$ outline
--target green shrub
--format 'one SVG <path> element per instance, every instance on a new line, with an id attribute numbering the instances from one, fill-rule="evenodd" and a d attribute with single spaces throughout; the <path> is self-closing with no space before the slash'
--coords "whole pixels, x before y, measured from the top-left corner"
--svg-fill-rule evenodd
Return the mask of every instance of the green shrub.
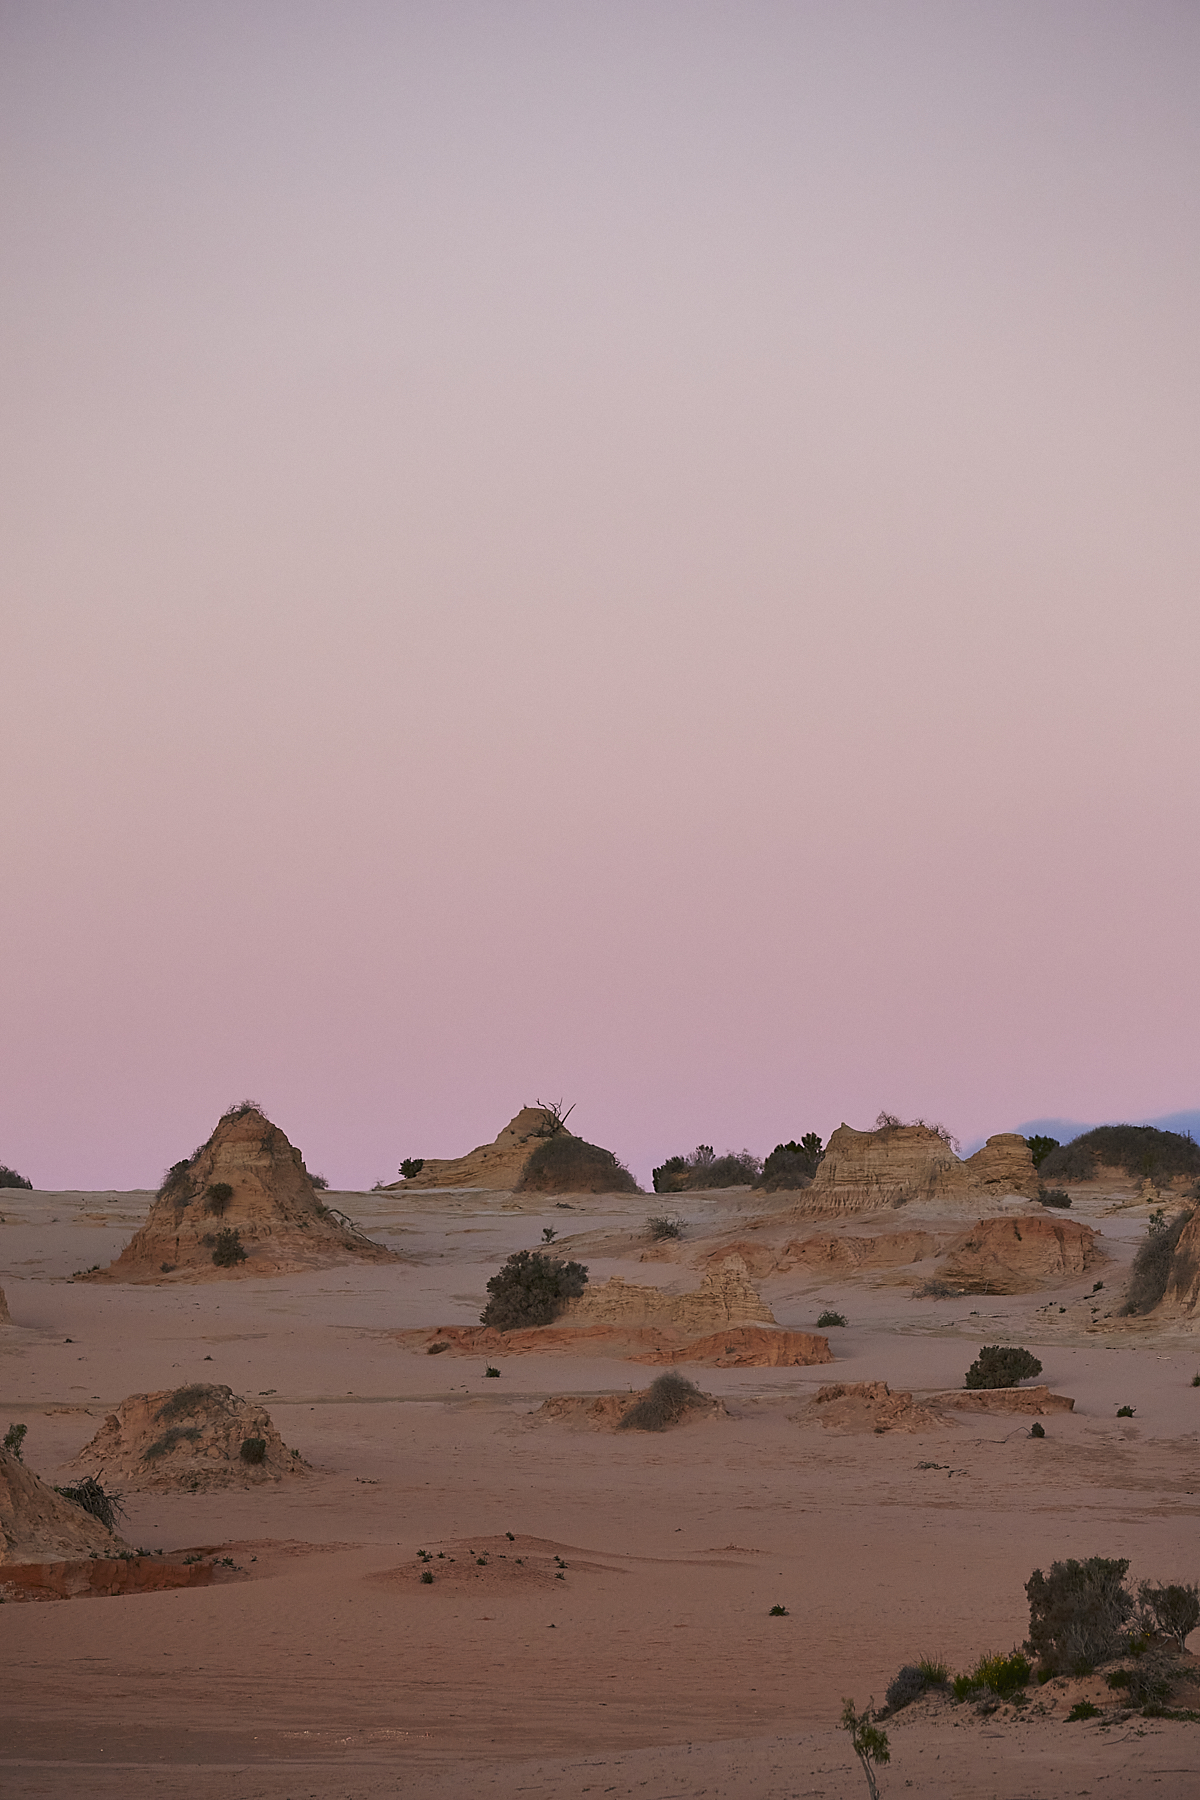
<path id="1" fill-rule="evenodd" d="M 620 1420 L 618 1428 L 646 1431 L 660 1431 L 679 1422 L 691 1408 L 705 1405 L 706 1398 L 695 1384 L 673 1371 L 668 1371 L 656 1378 L 647 1392 Z"/>
<path id="2" fill-rule="evenodd" d="M 1082 1561 L 1073 1559 L 1052 1563 L 1048 1576 L 1036 1569 L 1024 1587 L 1031 1611 L 1027 1648 L 1038 1660 L 1040 1667 L 1052 1674 L 1089 1673 L 1100 1663 L 1112 1658 L 1121 1649 L 1123 1630 L 1134 1608 L 1133 1598 L 1123 1584 L 1129 1566 L 1128 1559 L 1090 1558 Z"/>
<path id="3" fill-rule="evenodd" d="M 309 1175 L 310 1182 L 315 1191 L 321 1192 L 328 1191 L 329 1187 L 329 1181 L 324 1175 L 318 1174 Z"/>
<path id="4" fill-rule="evenodd" d="M 1135 1255 L 1121 1313 L 1128 1316 L 1148 1313 L 1162 1300 L 1167 1288 L 1178 1243 L 1184 1228 L 1193 1215 L 1191 1209 L 1186 1209 L 1169 1222 L 1161 1212 L 1151 1216 L 1147 1234 Z"/>
<path id="5" fill-rule="evenodd" d="M 760 1185 L 769 1191 L 807 1188 L 815 1176 L 823 1154 L 821 1139 L 816 1132 L 808 1132 L 801 1139 L 778 1144 L 764 1161 Z"/>
<path id="6" fill-rule="evenodd" d="M 1048 1188 L 1043 1185 L 1039 1190 L 1038 1199 L 1044 1206 L 1063 1209 L 1071 1207 L 1071 1197 L 1064 1188 Z"/>
<path id="7" fill-rule="evenodd" d="M 848 1697 L 843 1704 L 841 1725 L 850 1735 L 853 1748 L 862 1768 L 867 1783 L 870 1800 L 878 1800 L 878 1787 L 871 1764 L 883 1765 L 890 1762 L 889 1740 L 887 1734 L 871 1723 L 871 1710 L 869 1704 L 862 1714 L 857 1713 L 853 1699 Z"/>
<path id="8" fill-rule="evenodd" d="M 1123 1405 L 1117 1409 L 1116 1416 L 1119 1418 L 1132 1418 L 1135 1414 L 1135 1409 L 1131 1406 L 1127 1405 Z"/>
<path id="9" fill-rule="evenodd" d="M 239 1453 L 241 1460 L 250 1465 L 261 1465 L 266 1461 L 267 1441 L 260 1437 L 249 1437 L 242 1441 Z"/>
<path id="10" fill-rule="evenodd" d="M 5 1164 L 0 1164 L 0 1188 L 6 1188 L 32 1190 L 33 1183 Z"/>
<path id="11" fill-rule="evenodd" d="M 116 1531 L 116 1514 L 124 1512 L 120 1495 L 106 1493 L 101 1483 L 93 1478 L 87 1477 L 76 1484 L 55 1488 L 56 1492 L 96 1518 L 111 1532 Z"/>
<path id="12" fill-rule="evenodd" d="M 1101 1709 L 1085 1699 L 1074 1704 L 1067 1715 L 1066 1722 L 1078 1722 L 1101 1716 Z"/>
<path id="13" fill-rule="evenodd" d="M 405 1158 L 400 1165 L 400 1173 L 403 1178 L 409 1179 L 420 1173 L 424 1167 L 425 1159 L 421 1158 Z"/>
<path id="14" fill-rule="evenodd" d="M 763 1165 L 753 1153 L 747 1150 L 740 1152 L 729 1151 L 719 1158 L 711 1145 L 700 1145 L 687 1156 L 673 1156 L 653 1171 L 654 1190 L 659 1193 L 673 1193 L 687 1191 L 707 1191 L 722 1188 L 757 1184 L 762 1175 Z"/>
<path id="15" fill-rule="evenodd" d="M 1025 1655 L 1017 1649 L 1006 1655 L 993 1653 L 981 1656 L 968 1677 L 972 1689 L 987 1689 L 1003 1698 L 1007 1698 L 1025 1688 L 1032 1675 L 1031 1664 Z"/>
<path id="16" fill-rule="evenodd" d="M 420 1579 L 421 1583 L 427 1585 L 432 1585 L 434 1581 L 434 1576 L 431 1570 L 426 1569 L 421 1572 Z"/>
<path id="17" fill-rule="evenodd" d="M 885 1703 L 891 1713 L 897 1712 L 921 1697 L 931 1685 L 920 1665 L 904 1665 L 886 1688 Z"/>
<path id="18" fill-rule="evenodd" d="M 788 1616 L 788 1609 L 784 1606 L 780 1604 L 775 1604 L 769 1610 L 769 1616 L 774 1617 L 781 1617 Z"/>
<path id="19" fill-rule="evenodd" d="M 672 1239 L 680 1239 L 683 1235 L 683 1224 L 679 1218 L 663 1215 L 654 1215 L 647 1222 L 647 1229 L 652 1240 L 657 1242 Z"/>
<path id="20" fill-rule="evenodd" d="M 1143 1581 L 1138 1591 L 1138 1599 L 1144 1611 L 1153 1622 L 1155 1629 L 1163 1635 L 1175 1640 L 1182 1650 L 1188 1635 L 1200 1625 L 1200 1588 L 1195 1584 L 1172 1584 L 1159 1587 Z"/>
<path id="21" fill-rule="evenodd" d="M 1040 1164 L 1042 1174 L 1049 1179 L 1084 1181 L 1092 1179 L 1100 1167 L 1117 1168 L 1136 1178 L 1149 1177 L 1160 1183 L 1176 1176 L 1200 1176 L 1200 1147 L 1191 1136 L 1148 1126 L 1118 1125 L 1100 1126 L 1051 1151 Z"/>
<path id="22" fill-rule="evenodd" d="M 821 1313 L 816 1322 L 818 1329 L 847 1326 L 847 1318 L 839 1312 L 827 1309 Z"/>
<path id="23" fill-rule="evenodd" d="M 1042 1362 L 1022 1347 L 996 1345 L 982 1348 L 965 1375 L 965 1386 L 969 1389 L 997 1389 L 1017 1386 L 1022 1381 L 1036 1376 L 1042 1372 Z"/>
<path id="24" fill-rule="evenodd" d="M 230 1183 L 219 1182 L 208 1185 L 205 1197 L 205 1212 L 220 1218 L 225 1214 L 232 1199 L 234 1190 Z"/>
<path id="25" fill-rule="evenodd" d="M 523 1250 L 514 1253 L 487 1283 L 488 1302 L 481 1316 L 481 1323 L 504 1331 L 548 1324 L 559 1315 L 567 1301 L 582 1294 L 587 1278 L 587 1267 L 576 1262 L 563 1262 L 540 1251 Z"/>
<path id="26" fill-rule="evenodd" d="M 1026 1140 L 1031 1153 L 1035 1168 L 1039 1168 L 1051 1152 L 1060 1148 L 1060 1142 L 1052 1137 L 1039 1134 L 1033 1134 Z"/>
<path id="27" fill-rule="evenodd" d="M 15 1457 L 19 1462 L 23 1462 L 23 1442 L 27 1434 L 28 1426 L 23 1422 L 14 1422 L 9 1425 L 3 1440 L 3 1449 Z"/>
<path id="28" fill-rule="evenodd" d="M 520 1193 L 641 1193 L 633 1175 L 612 1152 L 560 1131 L 540 1141 L 530 1156 L 515 1191 Z"/>
<path id="29" fill-rule="evenodd" d="M 1044 1428 L 1039 1422 L 1035 1421 L 1030 1428 L 1030 1437 L 1036 1439 L 1044 1439 L 1046 1434 Z"/>
<path id="30" fill-rule="evenodd" d="M 216 1267 L 231 1268 L 247 1260 L 247 1252 L 241 1242 L 239 1229 L 226 1227 L 216 1234 L 215 1245 L 212 1252 L 212 1262 Z"/>

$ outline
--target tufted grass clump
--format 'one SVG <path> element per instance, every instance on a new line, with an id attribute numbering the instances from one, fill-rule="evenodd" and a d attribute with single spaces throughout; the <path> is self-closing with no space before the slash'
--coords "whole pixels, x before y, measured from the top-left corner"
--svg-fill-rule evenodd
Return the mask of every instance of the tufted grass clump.
<path id="1" fill-rule="evenodd" d="M 618 1430 L 661 1431 L 679 1422 L 689 1410 L 706 1404 L 706 1398 L 693 1382 L 673 1371 L 667 1371 L 655 1379 L 648 1391 L 620 1420 Z"/>
<path id="2" fill-rule="evenodd" d="M 845 1315 L 833 1310 L 827 1309 L 821 1313 L 816 1322 L 816 1327 L 820 1329 L 837 1327 L 842 1328 L 846 1327 L 848 1322 Z"/>
<path id="3" fill-rule="evenodd" d="M 647 1220 L 647 1230 L 652 1240 L 656 1242 L 683 1238 L 683 1223 L 678 1217 L 665 1215 L 654 1215 Z"/>
<path id="4" fill-rule="evenodd" d="M 972 1670 L 955 1678 L 953 1688 L 956 1699 L 965 1699 L 973 1692 L 986 1689 L 1002 1698 L 1008 1698 L 1027 1687 L 1033 1671 L 1029 1659 L 1020 1651 L 1015 1649 L 1007 1654 L 989 1653 L 980 1657 Z"/>

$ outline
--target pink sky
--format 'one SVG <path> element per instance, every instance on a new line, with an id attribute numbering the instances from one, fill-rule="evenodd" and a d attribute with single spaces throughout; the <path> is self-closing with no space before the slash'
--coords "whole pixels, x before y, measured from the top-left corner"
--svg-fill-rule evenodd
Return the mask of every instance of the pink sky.
<path id="1" fill-rule="evenodd" d="M 578 1103 L 571 1124 L 648 1176 L 651 1163 L 701 1142 L 752 1149 L 889 1110 L 938 1116 L 968 1141 L 1034 1116 L 1139 1117 L 1200 1105 L 1198 910 L 1200 12 L 1186 4 L 522 3 L 155 4 L 5 0 L 0 9 L 4 400 L 0 751 L 0 1156 L 44 1186 L 152 1186 L 234 1100 L 253 1095 L 336 1185 L 394 1177 L 401 1156 L 463 1152 L 539 1096 Z"/>

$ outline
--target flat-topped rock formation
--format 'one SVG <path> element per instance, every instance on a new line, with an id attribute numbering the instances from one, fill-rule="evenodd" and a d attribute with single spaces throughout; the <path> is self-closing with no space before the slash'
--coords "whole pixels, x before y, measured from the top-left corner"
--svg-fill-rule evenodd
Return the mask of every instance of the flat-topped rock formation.
<path id="1" fill-rule="evenodd" d="M 914 1403 L 911 1392 L 891 1390 L 885 1381 L 839 1383 L 820 1388 L 807 1409 L 806 1422 L 818 1423 L 823 1427 L 846 1431 L 882 1434 L 892 1431 L 918 1432 L 937 1429 L 941 1423 L 927 1408 Z"/>
<path id="2" fill-rule="evenodd" d="M 540 1105 L 522 1108 L 490 1144 L 479 1146 L 462 1157 L 451 1159 L 425 1159 L 417 1172 L 389 1186 L 391 1190 L 420 1191 L 448 1188 L 472 1188 L 498 1192 L 557 1193 L 638 1192 L 636 1181 L 611 1152 L 587 1143 L 568 1130 L 555 1110 Z"/>
<path id="3" fill-rule="evenodd" d="M 946 1408 L 959 1411 L 997 1413 L 1015 1413 L 1041 1416 L 1074 1411 L 1074 1398 L 1052 1393 L 1046 1385 L 1025 1388 L 951 1390 L 926 1395 L 924 1401 L 926 1408 Z"/>
<path id="4" fill-rule="evenodd" d="M 1040 1184 L 1026 1140 L 1013 1133 L 997 1134 L 970 1158 L 961 1161 L 944 1135 L 926 1125 L 886 1125 L 871 1131 L 858 1131 L 842 1123 L 832 1135 L 810 1187 L 802 1191 L 793 1210 L 799 1215 L 868 1211 L 913 1201 L 964 1198 L 977 1194 L 1037 1196 Z"/>
<path id="5" fill-rule="evenodd" d="M 55 1491 L 12 1454 L 0 1448 L 0 1565 L 75 1560 L 96 1556 L 107 1559 L 129 1548 L 96 1517 Z"/>
<path id="6" fill-rule="evenodd" d="M 206 1144 L 172 1168 L 154 1201 L 147 1220 L 112 1265 L 86 1279 L 128 1281 L 188 1281 L 294 1273 L 351 1259 L 385 1262 L 401 1260 L 396 1253 L 370 1240 L 348 1219 L 332 1210 L 317 1193 L 299 1151 L 258 1108 L 248 1103 L 224 1114 Z"/>
<path id="7" fill-rule="evenodd" d="M 307 1472 L 306 1467 L 284 1444 L 265 1407 L 235 1395 L 227 1385 L 197 1384 L 181 1388 L 127 1397 L 73 1461 L 72 1470 L 123 1491 L 181 1490 L 188 1491 L 259 1487 Z"/>
<path id="8" fill-rule="evenodd" d="M 697 1337 L 731 1324 L 756 1323 L 775 1324 L 774 1315 L 751 1283 L 745 1261 L 737 1254 L 727 1256 L 704 1274 L 699 1290 L 674 1296 L 651 1286 L 627 1282 L 619 1276 L 587 1288 L 577 1299 L 568 1300 L 556 1323 L 560 1325 L 658 1325 Z"/>
<path id="9" fill-rule="evenodd" d="M 937 1267 L 938 1276 L 965 1292 L 981 1294 L 1017 1294 L 1074 1281 L 1108 1258 L 1093 1229 L 1079 1222 L 1040 1214 L 1027 1216 L 1001 1216 L 979 1220 L 953 1244 Z"/>

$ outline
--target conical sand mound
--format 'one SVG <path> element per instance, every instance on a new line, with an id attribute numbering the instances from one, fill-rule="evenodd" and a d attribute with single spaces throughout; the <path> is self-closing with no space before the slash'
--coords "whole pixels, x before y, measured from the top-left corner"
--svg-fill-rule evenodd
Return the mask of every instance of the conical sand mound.
<path id="1" fill-rule="evenodd" d="M 586 1143 L 569 1131 L 552 1109 L 538 1105 L 521 1109 L 490 1144 L 481 1146 L 456 1159 L 426 1159 L 417 1173 L 390 1186 L 405 1190 L 457 1188 L 548 1193 L 640 1192 L 632 1176 L 610 1151 Z"/>
<path id="2" fill-rule="evenodd" d="M 315 1190 L 300 1153 L 256 1106 L 247 1104 L 225 1113 L 207 1143 L 172 1169 L 151 1208 L 148 1219 L 112 1265 L 93 1280 L 190 1280 L 294 1273 L 352 1258 L 379 1261 L 400 1260 L 396 1253 L 367 1239 L 352 1223 L 326 1206 Z"/>
<path id="3" fill-rule="evenodd" d="M 71 1469 L 119 1490 L 204 1490 L 259 1487 L 307 1472 L 304 1464 L 286 1448 L 266 1409 L 236 1395 L 225 1385 L 198 1384 L 183 1388 L 127 1397 L 75 1459 Z"/>
<path id="4" fill-rule="evenodd" d="M 111 1557 L 128 1548 L 94 1516 L 62 1496 L 8 1452 L 0 1449 L 0 1564 L 75 1560 L 92 1556 Z"/>

